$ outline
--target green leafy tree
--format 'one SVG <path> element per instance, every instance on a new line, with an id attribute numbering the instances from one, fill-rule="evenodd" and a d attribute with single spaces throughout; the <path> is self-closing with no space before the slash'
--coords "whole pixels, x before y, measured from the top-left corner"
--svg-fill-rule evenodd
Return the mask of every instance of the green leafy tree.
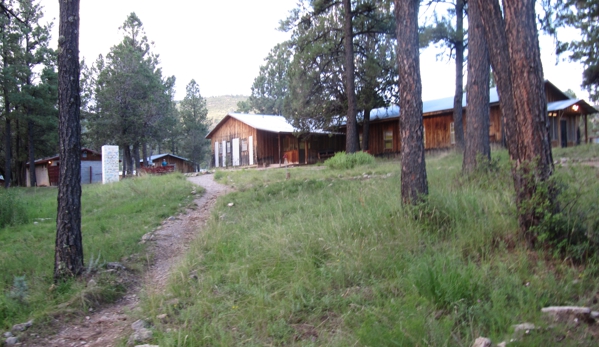
<path id="1" fill-rule="evenodd" d="M 199 85 L 192 79 L 186 88 L 186 95 L 180 105 L 180 114 L 184 136 L 184 140 L 182 144 L 182 151 L 183 155 L 191 160 L 197 167 L 209 152 L 209 140 L 205 139 L 210 123 L 207 118 L 208 110 L 206 106 L 206 100 L 201 95 Z"/>
<path id="2" fill-rule="evenodd" d="M 589 90 L 591 101 L 599 101 L 599 0 L 589 0 L 585 1 L 573 0 L 566 0 L 557 3 L 556 7 L 557 11 L 557 19 L 556 24 L 573 27 L 579 30 L 580 34 L 580 39 L 567 42 L 562 42 L 558 44 L 557 54 L 569 52 L 569 58 L 574 61 L 580 61 L 584 66 L 582 86 Z"/>
<path id="3" fill-rule="evenodd" d="M 92 83 L 94 87 L 92 112 L 88 114 L 89 135 L 96 147 L 106 143 L 115 143 L 123 149 L 123 174 L 130 175 L 140 164 L 140 149 L 146 148 L 146 143 L 154 141 L 159 142 L 166 137 L 165 119 L 173 116 L 175 112 L 173 97 L 174 77 L 163 78 L 157 56 L 151 53 L 151 46 L 143 29 L 143 24 L 135 13 L 131 13 L 121 27 L 124 37 L 122 42 L 112 47 L 105 60 L 101 55 L 97 60 L 90 76 L 97 76 Z M 144 158 L 147 157 L 144 149 Z"/>
<path id="4" fill-rule="evenodd" d="M 283 29 L 292 31 L 291 45 L 294 53 L 288 72 L 289 84 L 288 88 L 289 92 L 284 105 L 285 115 L 300 129 L 326 128 L 338 125 L 341 120 L 345 121 L 347 130 L 346 151 L 350 153 L 359 149 L 357 133 L 357 111 L 380 106 L 391 98 L 385 98 L 393 94 L 386 88 L 395 84 L 380 81 L 396 81 L 396 73 L 394 67 L 394 46 L 391 34 L 394 30 L 388 1 L 379 2 L 369 1 L 312 1 L 295 10 L 282 24 Z M 346 114 L 345 119 L 339 117 Z"/>
<path id="5" fill-rule="evenodd" d="M 261 66 L 259 74 L 255 79 L 252 86 L 252 92 L 248 101 L 248 105 L 242 104 L 238 106 L 241 112 L 247 113 L 253 110 L 260 114 L 283 115 L 283 110 L 284 100 L 288 93 L 288 74 L 292 53 L 289 43 L 281 43 L 272 48 L 265 60 L 265 65 Z"/>

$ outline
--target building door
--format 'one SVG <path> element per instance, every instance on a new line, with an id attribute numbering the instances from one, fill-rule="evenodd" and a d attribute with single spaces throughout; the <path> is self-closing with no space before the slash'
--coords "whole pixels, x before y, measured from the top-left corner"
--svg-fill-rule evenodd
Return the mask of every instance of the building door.
<path id="1" fill-rule="evenodd" d="M 297 140 L 299 141 L 299 164 L 305 164 L 305 141 L 301 140 Z"/>
<path id="2" fill-rule="evenodd" d="M 232 140 L 232 165 L 235 166 L 240 166 L 240 143 L 239 138 L 235 138 L 233 139 Z"/>
<path id="3" fill-rule="evenodd" d="M 249 136 L 248 140 L 249 152 L 249 165 L 254 165 L 254 153 L 253 140 L 253 136 Z"/>
<path id="4" fill-rule="evenodd" d="M 568 146 L 567 129 L 567 121 L 564 119 L 563 118 L 560 122 L 561 142 L 561 147 L 566 147 Z"/>
<path id="5" fill-rule="evenodd" d="M 219 167 L 219 142 L 215 142 L 214 145 L 214 156 L 215 162 L 214 166 L 217 167 Z"/>

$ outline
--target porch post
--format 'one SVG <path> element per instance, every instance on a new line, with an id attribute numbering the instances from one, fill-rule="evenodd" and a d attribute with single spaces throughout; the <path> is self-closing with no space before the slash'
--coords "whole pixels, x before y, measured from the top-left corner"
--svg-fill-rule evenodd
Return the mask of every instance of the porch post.
<path id="1" fill-rule="evenodd" d="M 281 168 L 281 148 L 280 137 L 280 133 L 278 133 L 278 155 L 279 165 Z"/>
<path id="2" fill-rule="evenodd" d="M 585 122 L 584 126 L 585 136 L 585 144 L 587 144 L 589 143 L 588 134 L 588 126 L 587 128 L 588 118 L 587 120 L 588 115 L 586 113 L 584 116 Z"/>

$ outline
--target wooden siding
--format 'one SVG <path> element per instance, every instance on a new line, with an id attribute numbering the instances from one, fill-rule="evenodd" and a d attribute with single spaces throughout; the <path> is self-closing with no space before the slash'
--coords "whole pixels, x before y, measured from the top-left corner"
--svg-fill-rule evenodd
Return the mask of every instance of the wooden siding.
<path id="1" fill-rule="evenodd" d="M 288 162 L 295 164 L 314 163 L 318 161 L 319 153 L 323 151 L 344 151 L 345 139 L 344 135 L 312 134 L 306 135 L 299 138 L 291 133 L 276 133 L 256 129 L 232 117 L 227 117 L 212 134 L 211 141 L 212 164 L 214 167 L 215 143 L 219 142 L 219 163 L 222 168 L 222 153 L 223 149 L 222 142 L 226 141 L 227 145 L 224 149 L 226 153 L 226 166 L 232 166 L 232 139 L 240 138 L 240 166 L 249 166 L 249 136 L 253 137 L 254 164 L 261 166 L 283 163 L 283 156 L 287 154 Z M 244 152 L 244 143 L 248 144 Z"/>
<path id="2" fill-rule="evenodd" d="M 452 147 L 450 135 L 450 125 L 453 121 L 453 113 L 449 113 L 432 117 L 424 117 L 423 122 L 425 130 L 425 149 L 440 149 Z"/>

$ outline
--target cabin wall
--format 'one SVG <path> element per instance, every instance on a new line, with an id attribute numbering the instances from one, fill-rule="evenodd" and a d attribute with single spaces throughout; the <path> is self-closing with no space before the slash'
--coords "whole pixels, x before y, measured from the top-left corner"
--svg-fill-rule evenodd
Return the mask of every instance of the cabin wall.
<path id="1" fill-rule="evenodd" d="M 240 165 L 249 165 L 250 161 L 249 156 L 250 150 L 249 146 L 253 146 L 254 159 L 260 155 L 258 151 L 262 149 L 257 146 L 260 131 L 236 119 L 229 117 L 225 123 L 221 125 L 219 129 L 215 131 L 210 140 L 211 140 L 212 166 L 215 164 L 215 143 L 219 143 L 218 147 L 219 151 L 218 155 L 219 159 L 219 167 L 231 166 L 233 163 L 233 158 L 232 139 L 239 139 Z M 252 136 L 253 142 L 251 145 L 249 142 L 250 135 Z M 223 163 L 223 151 L 225 151 L 225 163 Z M 223 149 L 222 142 L 225 141 L 226 145 Z"/>

